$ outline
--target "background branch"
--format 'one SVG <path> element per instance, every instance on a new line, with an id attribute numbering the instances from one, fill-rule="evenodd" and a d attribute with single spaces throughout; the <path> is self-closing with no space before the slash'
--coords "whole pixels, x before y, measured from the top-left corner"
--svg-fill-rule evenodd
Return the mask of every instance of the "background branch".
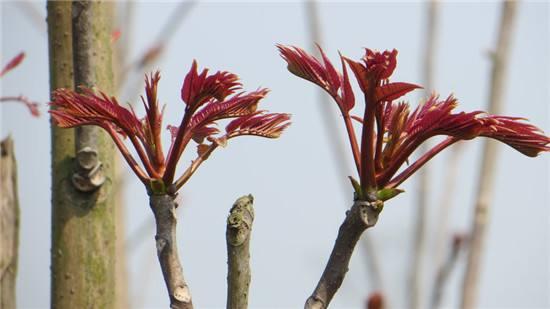
<path id="1" fill-rule="evenodd" d="M 497 153 L 497 143 L 491 140 L 485 140 L 484 145 L 480 172 L 477 189 L 478 188 L 471 230 L 471 239 L 463 284 L 462 295 L 462 308 L 470 309 L 476 307 L 479 287 L 479 279 L 481 271 L 481 263 L 489 219 L 489 214 L 492 195 L 494 187 L 494 181 Z M 491 114 L 500 114 L 503 108 L 505 92 L 505 83 L 507 75 L 511 42 L 518 2 L 514 1 L 505 1 L 502 5 L 502 12 L 497 44 L 495 52 L 492 58 L 492 70 L 490 87 L 489 104 L 487 111 Z"/>
<path id="2" fill-rule="evenodd" d="M 413 255 L 411 261 L 409 272 L 408 290 L 409 296 L 409 307 L 413 309 L 422 308 L 423 284 L 422 276 L 424 268 L 423 266 L 426 242 L 427 216 L 427 212 L 429 200 L 429 193 L 430 183 L 429 168 L 426 166 L 417 171 L 417 196 L 413 219 L 413 244 L 412 249 Z M 425 40 L 426 40 L 423 63 L 424 81 L 425 88 L 429 95 L 433 88 L 433 83 L 434 67 L 437 42 L 438 8 L 439 4 L 434 0 L 428 3 L 427 13 L 426 34 Z M 431 148 L 429 142 L 424 142 L 420 147 L 420 153 L 425 153 Z"/>

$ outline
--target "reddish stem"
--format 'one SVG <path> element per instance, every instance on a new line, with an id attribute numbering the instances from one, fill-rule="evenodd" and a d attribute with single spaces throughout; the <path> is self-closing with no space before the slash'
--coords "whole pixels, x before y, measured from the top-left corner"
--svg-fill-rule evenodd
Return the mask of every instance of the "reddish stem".
<path id="1" fill-rule="evenodd" d="M 444 149 L 458 141 L 459 139 L 452 137 L 448 137 L 443 141 L 438 144 L 423 155 L 411 165 L 408 167 L 401 173 L 388 183 L 385 187 L 395 188 L 417 171 L 420 168 L 425 164 L 432 158 Z"/>
<path id="2" fill-rule="evenodd" d="M 166 169 L 163 178 L 165 184 L 171 184 L 173 181 L 176 169 L 177 164 L 182 153 L 189 140 L 189 139 L 184 140 L 185 135 L 187 126 L 191 119 L 191 116 L 194 112 L 187 107 L 185 111 L 184 117 L 183 117 L 178 130 L 178 133 L 169 151 L 166 165 Z"/>
<path id="3" fill-rule="evenodd" d="M 146 184 L 149 178 L 141 168 L 130 153 L 124 144 L 120 139 L 118 135 L 111 126 L 107 126 L 103 128 L 105 128 L 112 138 L 120 152 L 123 156 L 134 172 L 143 183 Z"/>
<path id="4" fill-rule="evenodd" d="M 385 125 L 382 113 L 383 113 L 383 111 L 381 105 L 379 105 L 376 109 L 376 119 L 377 127 L 376 146 L 375 155 L 374 157 L 376 170 L 379 171 L 383 169 L 382 160 L 381 156 L 382 152 L 384 133 L 384 125 Z"/>
<path id="5" fill-rule="evenodd" d="M 395 150 L 394 153 L 397 153 L 397 157 L 391 161 L 390 165 L 383 173 L 378 179 L 378 183 L 381 187 L 385 187 L 387 182 L 389 182 L 392 177 L 407 160 L 411 154 L 415 151 L 417 147 L 431 136 L 419 139 L 416 139 L 414 142 L 410 140 L 405 141 L 402 145 Z"/>
<path id="6" fill-rule="evenodd" d="M 374 136 L 375 106 L 376 102 L 372 95 L 374 92 L 374 87 L 370 87 L 373 88 L 365 92 L 365 106 L 366 104 L 363 120 L 363 124 L 361 148 L 361 174 L 360 172 L 361 185 L 364 191 L 368 192 L 377 186 L 376 185 L 374 157 L 374 144 L 373 140 Z"/>
<path id="7" fill-rule="evenodd" d="M 352 151 L 354 159 L 358 174 L 361 175 L 361 162 L 360 153 L 355 133 L 351 119 L 349 115 L 349 114 L 342 112 L 347 132 L 349 138 Z"/>
<path id="8" fill-rule="evenodd" d="M 178 178 L 174 184 L 177 192 L 190 178 L 193 174 L 198 168 L 209 156 L 218 146 L 218 144 L 214 143 L 209 146 L 209 147 L 205 152 L 194 160 L 193 160 L 191 165 L 188 167 L 182 176 Z"/>
<path id="9" fill-rule="evenodd" d="M 130 140 L 144 165 L 146 170 L 151 178 L 160 178 L 160 176 L 157 171 L 153 168 L 149 159 L 143 148 L 143 147 L 137 138 L 133 135 L 129 135 Z"/>

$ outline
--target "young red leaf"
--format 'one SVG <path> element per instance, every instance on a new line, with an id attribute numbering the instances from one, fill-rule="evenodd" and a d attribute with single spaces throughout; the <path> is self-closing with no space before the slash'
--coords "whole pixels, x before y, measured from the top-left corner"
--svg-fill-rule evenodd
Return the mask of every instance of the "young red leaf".
<path id="1" fill-rule="evenodd" d="M 254 113 L 260 100 L 264 98 L 268 91 L 267 89 L 260 89 L 260 90 L 248 93 L 241 93 L 236 95 L 224 102 L 210 101 L 199 111 L 194 115 L 189 123 L 188 130 L 195 130 L 221 119 L 231 118 L 248 115 Z"/>
<path id="2" fill-rule="evenodd" d="M 322 49 L 319 45 L 317 45 L 323 60 L 325 73 L 326 75 L 326 82 L 328 86 L 328 92 L 332 94 L 336 94 L 338 91 L 341 85 L 341 77 L 332 64 Z"/>
<path id="3" fill-rule="evenodd" d="M 342 57 L 345 61 L 350 67 L 355 76 L 360 88 L 363 92 L 366 92 L 369 87 L 369 82 L 367 74 L 367 68 L 362 64 L 346 57 Z"/>
<path id="4" fill-rule="evenodd" d="M 368 71 L 371 76 L 376 79 L 382 80 L 387 79 L 392 75 L 397 63 L 397 56 L 398 52 L 395 48 L 391 51 L 387 50 L 381 53 L 367 48 L 365 55 L 363 59 L 365 62 Z"/>
<path id="5" fill-rule="evenodd" d="M 49 104 L 56 109 L 49 111 L 60 127 L 73 127 L 83 125 L 97 125 L 105 128 L 109 125 L 115 128 L 117 132 L 125 136 L 131 135 L 143 139 L 144 134 L 140 120 L 129 110 L 119 105 L 115 98 L 110 98 L 105 94 L 101 92 L 98 96 L 91 90 L 86 88 L 82 88 L 84 93 L 80 94 L 68 89 L 59 89 L 54 92 L 54 100 Z"/>
<path id="6" fill-rule="evenodd" d="M 22 62 L 25 57 L 25 53 L 24 52 L 20 52 L 20 53 L 10 60 L 4 67 L 0 72 L 0 77 L 1 77 L 16 67 Z"/>
<path id="7" fill-rule="evenodd" d="M 193 61 L 192 67 L 186 76 L 181 91 L 181 98 L 187 105 L 189 109 L 193 111 L 197 109 L 199 106 L 213 98 L 219 101 L 223 100 L 229 95 L 242 87 L 238 80 L 238 76 L 229 72 L 219 71 L 212 75 L 208 75 L 208 69 L 204 69 L 199 75 L 197 69 L 197 62 Z"/>
<path id="8" fill-rule="evenodd" d="M 278 114 L 280 113 L 264 114 L 258 113 L 252 115 L 244 116 L 233 120 L 226 128 L 228 138 L 244 135 L 252 135 L 270 138 L 278 138 L 282 133 L 290 124 L 290 114 Z"/>
<path id="9" fill-rule="evenodd" d="M 355 99 L 351 84 L 350 83 L 349 78 L 344 60 L 344 56 L 340 55 L 343 72 L 342 85 L 341 95 L 342 101 L 342 106 L 345 111 L 348 112 L 354 107 L 355 103 Z"/>
<path id="10" fill-rule="evenodd" d="M 392 101 L 397 99 L 411 91 L 418 89 L 423 87 L 417 85 L 408 83 L 400 82 L 390 83 L 376 87 L 375 92 L 375 101 L 379 102 L 386 101 Z"/>

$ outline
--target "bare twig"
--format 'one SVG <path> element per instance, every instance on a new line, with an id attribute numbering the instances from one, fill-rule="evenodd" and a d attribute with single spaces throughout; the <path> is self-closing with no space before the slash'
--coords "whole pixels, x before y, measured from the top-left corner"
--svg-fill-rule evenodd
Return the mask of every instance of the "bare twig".
<path id="1" fill-rule="evenodd" d="M 33 26 L 40 34 L 45 35 L 47 32 L 47 28 L 46 17 L 39 10 L 36 3 L 32 1 L 16 1 L 15 3 L 28 19 Z"/>
<path id="2" fill-rule="evenodd" d="M 16 281 L 18 262 L 19 228 L 20 213 L 18 197 L 17 180 L 17 167 L 14 150 L 13 141 L 9 136 L 4 140 L 0 142 L 0 188 L 2 193 L 2 197 L 0 201 L 0 308 L 7 309 L 16 309 Z"/>
<path id="3" fill-rule="evenodd" d="M 332 156 L 339 174 L 344 176 L 348 176 L 350 163 L 346 152 L 343 150 L 347 148 L 344 140 L 338 133 L 335 114 L 330 110 L 332 105 L 328 97 L 324 91 L 318 89 L 318 94 L 320 103 L 318 109 L 323 122 L 327 139 L 334 147 L 329 147 L 331 151 Z M 373 289 L 383 290 L 382 275 L 380 264 L 371 237 L 366 234 L 361 238 L 361 246 L 366 257 L 368 273 Z M 313 42 L 322 45 L 322 30 L 320 22 L 317 1 L 313 0 L 305 2 L 309 28 L 311 37 Z M 344 195 L 348 195 L 350 188 L 347 181 L 339 181 L 340 188 Z M 312 47 L 314 53 L 319 54 L 319 53 L 314 43 Z"/>
<path id="4" fill-rule="evenodd" d="M 449 255 L 446 261 L 440 267 L 437 272 L 436 279 L 434 283 L 433 292 L 430 308 L 436 309 L 440 306 L 443 294 L 448 278 L 456 263 L 461 252 L 466 245 L 467 241 L 467 237 L 464 235 L 456 234 L 452 239 L 451 247 L 449 251 Z"/>
<path id="5" fill-rule="evenodd" d="M 346 217 L 339 229 L 338 235 L 327 265 L 313 293 L 307 300 L 305 305 L 305 309 L 322 309 L 327 308 L 334 295 L 341 285 L 348 270 L 349 263 L 353 252 L 358 241 L 363 232 L 367 229 L 374 226 L 378 220 L 378 216 L 383 207 L 383 203 L 380 201 L 373 202 L 359 201 L 355 201 L 351 209 L 346 212 Z"/>
<path id="6" fill-rule="evenodd" d="M 251 279 L 250 258 L 249 248 L 250 244 L 250 239 L 254 217 L 253 200 L 253 195 L 248 195 L 240 198 L 234 203 L 227 220 L 226 236 L 228 255 L 228 273 L 227 280 L 228 284 L 227 295 L 227 303 L 226 308 L 231 309 L 244 309 L 248 308 L 248 302 L 249 288 Z"/>
<path id="7" fill-rule="evenodd" d="M 17 96 L 10 96 L 0 97 L 0 102 L 10 102 L 21 103 L 26 106 L 31 114 L 31 115 L 36 117 L 40 116 L 40 112 L 38 108 L 39 104 L 39 103 L 31 101 L 30 99 L 25 96 L 21 95 Z"/>
<path id="8" fill-rule="evenodd" d="M 141 75 L 155 64 L 161 57 L 166 47 L 177 30 L 187 17 L 197 3 L 195 0 L 191 0 L 179 3 L 177 7 L 163 25 L 156 38 L 145 52 L 136 60 L 125 65 L 123 70 L 121 72 L 121 81 L 125 81 L 129 80 L 126 75 L 134 71 L 138 74 Z M 140 92 L 138 90 L 141 86 L 142 82 L 141 77 L 136 84 L 132 85 L 130 96 Z M 117 86 L 121 89 L 125 84 L 124 82 Z M 134 100 L 129 101 L 133 102 Z"/>
<path id="9" fill-rule="evenodd" d="M 427 222 L 426 223 L 429 197 L 429 190 L 430 184 L 428 167 L 425 167 L 418 171 L 417 196 L 416 206 L 413 226 L 414 230 L 413 237 L 414 237 L 412 250 L 413 254 L 410 267 L 408 292 L 410 297 L 409 302 L 409 306 L 414 309 L 422 307 L 422 297 L 423 293 L 422 289 L 423 283 L 422 277 L 423 271 L 423 260 L 425 247 Z M 438 5 L 437 1 L 430 1 L 428 5 L 426 31 L 426 49 L 424 52 L 424 83 L 429 93 L 433 88 L 433 77 L 437 37 L 436 33 L 438 18 Z M 420 147 L 423 154 L 432 147 L 427 143 L 423 143 Z"/>
<path id="10" fill-rule="evenodd" d="M 192 309 L 193 307 L 190 290 L 183 276 L 183 269 L 180 262 L 178 254 L 176 235 L 176 223 L 177 225 L 176 210 L 177 205 L 173 196 L 163 195 L 150 195 L 150 206 L 154 214 L 156 225 L 156 234 L 155 239 L 158 258 L 167 288 L 170 300 L 170 305 L 172 309 Z"/>
<path id="11" fill-rule="evenodd" d="M 434 273 L 434 277 L 437 277 L 437 270 L 442 268 L 445 262 L 444 258 L 447 251 L 447 247 L 449 235 L 449 219 L 453 203 L 453 195 L 455 194 L 456 182 L 458 174 L 459 159 L 464 148 L 465 147 L 460 142 L 450 147 L 449 151 L 449 157 L 447 161 L 446 173 L 444 177 L 443 188 L 441 191 L 437 205 L 439 209 L 435 235 L 435 255 L 434 259 L 435 263 Z M 434 279 L 435 282 L 438 279 Z M 436 293 L 433 290 L 432 293 Z"/>
<path id="12" fill-rule="evenodd" d="M 463 284 L 462 295 L 462 308 L 470 309 L 476 307 L 478 292 L 478 283 L 481 270 L 481 261 L 485 243 L 486 229 L 489 219 L 489 214 L 493 188 L 494 184 L 494 175 L 497 153 L 496 143 L 487 140 L 484 144 L 482 161 L 478 184 L 478 189 L 471 231 L 471 241 Z M 507 1 L 503 3 L 498 40 L 495 52 L 493 56 L 491 80 L 488 111 L 491 114 L 499 114 L 503 108 L 505 84 L 507 76 L 508 63 L 517 5 L 517 1 Z"/>

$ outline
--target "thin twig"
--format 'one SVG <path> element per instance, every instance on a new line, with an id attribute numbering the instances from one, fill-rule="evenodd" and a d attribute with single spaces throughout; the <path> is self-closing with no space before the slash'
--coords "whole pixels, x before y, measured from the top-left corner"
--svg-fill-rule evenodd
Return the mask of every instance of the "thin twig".
<path id="1" fill-rule="evenodd" d="M 447 250 L 447 246 L 449 235 L 449 220 L 454 198 L 455 191 L 458 174 L 459 160 L 463 152 L 463 144 L 459 142 L 448 150 L 449 156 L 447 160 L 446 174 L 444 175 L 443 188 L 440 192 L 439 200 L 437 204 L 439 210 L 437 215 L 438 217 L 436 221 L 437 223 L 435 231 L 435 253 L 434 262 L 434 283 L 437 279 L 437 270 L 442 268 L 445 262 L 444 257 Z M 437 292 L 432 291 L 432 294 Z"/>
<path id="2" fill-rule="evenodd" d="M 47 34 L 47 28 L 46 17 L 41 13 L 37 7 L 36 3 L 33 1 L 16 1 L 15 3 L 28 19 L 32 25 L 39 33 L 43 35 Z"/>
<path id="3" fill-rule="evenodd" d="M 173 36 L 198 2 L 194 0 L 179 3 L 177 7 L 163 25 L 156 38 L 139 58 L 134 61 L 127 64 L 121 72 L 121 80 L 125 81 L 130 80 L 126 75 L 134 71 L 138 75 L 143 75 L 143 73 L 151 68 L 161 57 L 163 53 Z M 132 84 L 130 95 L 138 94 L 141 87 L 142 81 L 140 77 L 133 86 Z M 127 84 L 122 82 L 119 86 L 119 90 Z M 133 98 L 130 102 L 136 101 Z"/>
<path id="4" fill-rule="evenodd" d="M 251 194 L 240 198 L 234 203 L 227 220 L 226 234 L 226 238 L 228 254 L 228 270 L 227 281 L 228 285 L 227 292 L 227 309 L 244 309 L 248 308 L 248 299 L 251 276 L 249 247 L 253 221 L 254 220 L 253 197 Z"/>
<path id="5" fill-rule="evenodd" d="M 413 227 L 414 228 L 413 237 L 414 237 L 412 250 L 413 254 L 410 267 L 408 292 L 410 297 L 409 302 L 409 306 L 414 309 L 422 307 L 423 285 L 422 275 L 423 273 L 423 261 L 426 240 L 427 214 L 429 195 L 430 179 L 429 181 L 429 168 L 425 167 L 418 171 L 417 196 L 415 213 Z M 424 55 L 424 83 L 427 91 L 430 92 L 433 88 L 433 77 L 437 38 L 436 32 L 438 19 L 438 5 L 437 1 L 430 1 L 428 5 L 426 31 L 426 41 Z M 430 149 L 430 145 L 426 142 L 420 146 L 420 151 L 424 153 Z"/>
<path id="6" fill-rule="evenodd" d="M 452 239 L 451 247 L 449 251 L 449 255 L 445 262 L 439 268 L 437 272 L 436 279 L 434 283 L 432 299 L 430 304 L 430 308 L 434 309 L 440 306 L 444 290 L 448 279 L 451 272 L 454 268 L 460 254 L 463 250 L 466 245 L 467 241 L 467 237 L 463 235 L 457 234 Z"/>
<path id="7" fill-rule="evenodd" d="M 483 155 L 478 184 L 478 189 L 471 231 L 471 241 L 463 284 L 462 295 L 462 308 L 470 309 L 476 307 L 478 295 L 480 273 L 482 256 L 484 249 L 487 225 L 489 221 L 489 213 L 494 184 L 494 180 L 497 152 L 496 143 L 487 140 L 484 144 Z M 491 80 L 488 111 L 491 114 L 499 114 L 503 108 L 506 82 L 511 43 L 517 7 L 517 1 L 507 1 L 503 3 L 498 40 L 495 52 L 493 56 Z"/>

